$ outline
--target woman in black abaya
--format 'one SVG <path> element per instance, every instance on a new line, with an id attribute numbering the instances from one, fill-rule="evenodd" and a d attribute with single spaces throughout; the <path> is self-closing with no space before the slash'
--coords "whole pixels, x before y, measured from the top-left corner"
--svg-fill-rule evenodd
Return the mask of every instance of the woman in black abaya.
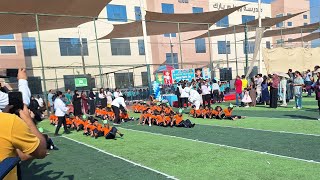
<path id="1" fill-rule="evenodd" d="M 73 100 L 74 112 L 74 116 L 78 116 L 82 115 L 81 106 L 81 96 L 78 92 L 78 90 L 76 90 L 74 91 Z"/>

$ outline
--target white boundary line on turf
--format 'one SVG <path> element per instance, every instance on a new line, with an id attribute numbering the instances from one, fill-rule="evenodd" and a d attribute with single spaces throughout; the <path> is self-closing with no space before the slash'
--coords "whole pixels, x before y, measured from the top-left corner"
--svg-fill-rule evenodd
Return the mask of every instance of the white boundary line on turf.
<path id="1" fill-rule="evenodd" d="M 216 125 L 212 124 L 213 125 L 209 124 L 200 124 L 200 123 L 197 125 L 202 125 L 207 126 L 216 127 L 214 126 L 221 127 L 231 128 L 238 129 L 244 129 L 251 130 L 260 131 L 271 132 L 278 133 L 291 134 L 298 135 L 313 136 L 320 137 L 320 135 L 314 134 L 298 133 L 291 132 L 281 131 L 266 130 L 262 129 L 248 128 L 243 127 L 231 126 Z"/>
<path id="2" fill-rule="evenodd" d="M 89 147 L 96 150 L 100 152 L 111 156 L 122 160 L 132 164 L 135 166 L 138 166 L 143 168 L 154 172 L 164 176 L 168 179 L 177 180 L 179 180 L 173 176 L 171 176 L 167 174 L 151 168 L 134 162 L 129 160 L 113 154 L 107 152 L 95 147 L 81 142 L 65 136 L 60 136 L 62 137 L 75 142 L 82 145 Z"/>
<path id="3" fill-rule="evenodd" d="M 264 152 L 248 149 L 231 146 L 227 145 L 219 144 L 208 142 L 203 141 L 199 140 L 190 139 L 176 136 L 167 135 L 159 133 L 155 133 L 144 131 L 137 130 L 124 128 L 120 127 L 118 128 L 120 128 L 131 131 L 139 132 L 147 134 L 151 134 L 160 136 L 171 137 L 179 139 L 181 139 L 196 142 L 202 143 L 219 146 L 221 147 L 225 147 L 229 148 L 234 149 L 245 151 L 254 152 L 256 153 L 269 155 L 277 157 L 285 158 L 295 160 L 304 161 L 304 162 L 320 164 L 320 162 L 312 160 L 308 160 L 304 159 L 296 158 L 288 156 L 279 155 L 266 152 Z"/>

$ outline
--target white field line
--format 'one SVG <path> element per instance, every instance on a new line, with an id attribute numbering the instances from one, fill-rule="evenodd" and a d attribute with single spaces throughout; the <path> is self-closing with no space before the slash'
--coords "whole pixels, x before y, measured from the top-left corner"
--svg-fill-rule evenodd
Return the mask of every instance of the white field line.
<path id="1" fill-rule="evenodd" d="M 112 154 L 100 149 L 90 145 L 84 143 L 73 139 L 66 136 L 62 136 L 62 137 L 75 142 L 80 144 L 91 148 L 97 150 L 97 151 L 108 155 L 122 160 L 132 164 L 135 166 L 138 166 L 143 168 L 154 172 L 162 175 L 169 179 L 175 180 L 179 180 L 173 176 L 171 176 L 167 174 L 151 168 L 134 162 L 129 160 L 116 155 Z"/>
<path id="2" fill-rule="evenodd" d="M 181 139 L 196 142 L 208 144 L 215 145 L 217 146 L 230 148 L 239 150 L 252 152 L 256 153 L 269 155 L 277 157 L 285 158 L 295 160 L 304 161 L 304 162 L 320 164 L 320 162 L 312 160 L 309 160 L 297 158 L 286 156 L 274 154 L 266 152 L 257 151 L 255 150 L 247 149 L 231 146 L 220 144 L 213 143 L 197 140 L 180 137 L 168 135 L 160 134 L 162 133 L 155 133 L 143 131 L 136 130 L 124 128 L 121 127 L 121 128 L 126 130 L 138 132 L 143 133 L 156 135 L 160 136 L 171 137 L 179 139 Z"/>

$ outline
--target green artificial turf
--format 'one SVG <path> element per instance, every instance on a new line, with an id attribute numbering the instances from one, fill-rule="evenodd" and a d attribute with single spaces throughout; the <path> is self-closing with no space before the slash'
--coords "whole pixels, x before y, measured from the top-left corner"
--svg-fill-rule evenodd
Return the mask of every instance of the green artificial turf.
<path id="1" fill-rule="evenodd" d="M 60 150 L 56 151 L 50 151 L 50 154 L 45 159 L 41 160 L 28 161 L 21 164 L 22 176 L 22 180 L 36 180 L 59 179 L 102 179 L 100 180 L 109 179 L 138 179 L 142 177 L 146 179 L 167 179 L 165 176 L 127 162 L 103 153 L 89 147 L 82 145 L 62 137 L 54 138 L 55 143 L 59 146 Z M 107 141 L 103 142 L 107 144 Z"/>

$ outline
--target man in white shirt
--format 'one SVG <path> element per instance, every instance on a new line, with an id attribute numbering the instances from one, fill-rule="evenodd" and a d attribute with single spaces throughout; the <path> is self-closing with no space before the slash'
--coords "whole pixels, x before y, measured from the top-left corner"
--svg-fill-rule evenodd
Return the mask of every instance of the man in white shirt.
<path id="1" fill-rule="evenodd" d="M 116 125 L 120 125 L 121 121 L 120 123 L 120 109 L 121 105 L 128 113 L 128 109 L 126 107 L 124 96 L 123 98 L 122 95 L 118 97 L 113 100 L 111 104 L 112 109 L 115 115 L 115 119 L 113 124 Z"/>
<path id="2" fill-rule="evenodd" d="M 206 82 L 201 86 L 202 96 L 203 102 L 203 106 L 207 105 L 206 104 L 207 101 L 208 107 L 212 106 L 211 105 L 211 88 L 209 88 L 209 86 L 207 82 Z"/>
<path id="3" fill-rule="evenodd" d="M 116 88 L 114 93 L 113 94 L 114 98 L 116 98 L 122 96 L 122 95 L 121 91 L 117 88 Z"/>
<path id="4" fill-rule="evenodd" d="M 57 91 L 57 97 L 54 102 L 55 116 L 59 117 L 58 118 L 58 124 L 56 128 L 55 133 L 54 135 L 57 136 L 62 124 L 63 124 L 64 128 L 64 131 L 67 135 L 69 132 L 67 128 L 66 121 L 66 120 L 65 116 L 69 109 L 66 105 L 62 100 L 62 95 L 63 95 L 61 91 Z"/>
<path id="5" fill-rule="evenodd" d="M 23 102 L 28 106 L 29 106 L 31 97 L 31 94 L 29 89 L 28 84 L 27 78 L 26 71 L 25 69 L 19 69 L 17 79 L 18 77 L 18 86 L 19 90 L 22 94 Z M 9 99 L 8 94 L 1 91 L 0 92 L 0 110 L 4 109 L 9 103 Z"/>
<path id="6" fill-rule="evenodd" d="M 220 93 L 220 87 L 216 80 L 213 80 L 212 88 L 213 100 L 214 102 L 218 101 Z"/>
<path id="7" fill-rule="evenodd" d="M 201 96 L 195 89 L 197 88 L 193 87 L 195 88 L 191 88 L 190 91 L 189 102 L 191 102 L 193 106 L 197 107 L 196 108 L 197 111 L 200 107 L 202 100 Z"/>

